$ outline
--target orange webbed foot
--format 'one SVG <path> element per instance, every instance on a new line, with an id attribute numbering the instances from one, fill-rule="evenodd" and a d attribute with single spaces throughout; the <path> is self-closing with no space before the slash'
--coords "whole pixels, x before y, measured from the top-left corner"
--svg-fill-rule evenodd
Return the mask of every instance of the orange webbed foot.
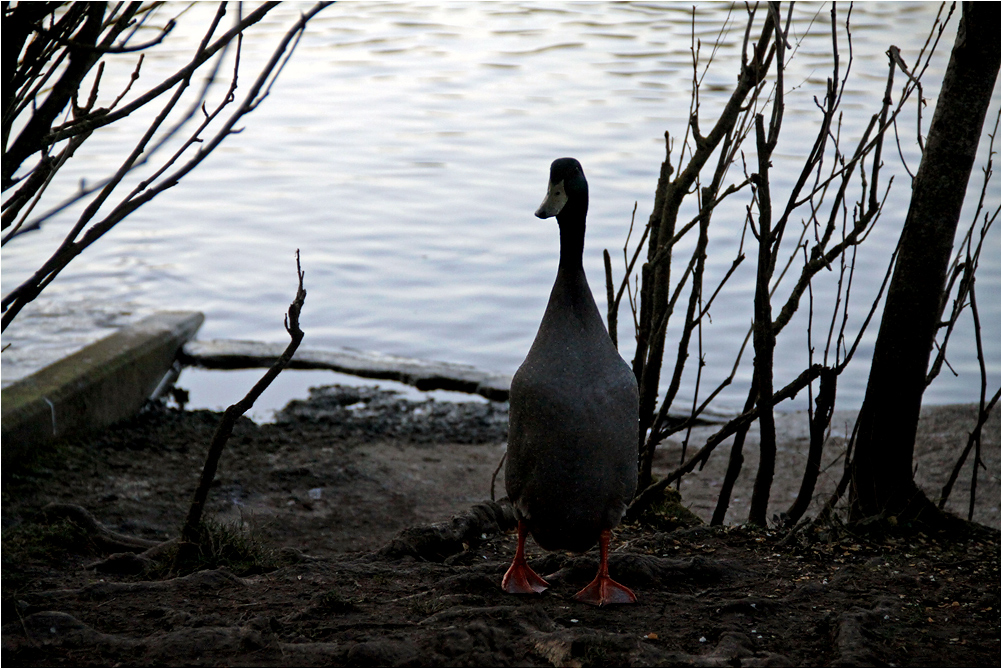
<path id="1" fill-rule="evenodd" d="M 606 530 L 601 533 L 599 541 L 600 553 L 600 559 L 598 572 L 594 580 L 574 596 L 575 600 L 595 606 L 604 606 L 614 604 L 631 604 L 637 601 L 636 595 L 627 587 L 615 581 L 609 576 L 608 565 L 608 547 L 611 535 L 610 530 Z"/>
<path id="2" fill-rule="evenodd" d="M 604 577 L 600 575 L 573 597 L 577 601 L 596 606 L 605 606 L 615 604 L 631 604 L 637 601 L 636 595 L 627 587 L 613 580 L 607 576 Z"/>
<path id="3" fill-rule="evenodd" d="M 533 594 L 540 593 L 546 590 L 549 584 L 529 567 L 524 560 L 520 562 L 513 562 L 502 581 L 502 587 L 506 592 L 514 594 Z"/>
<path id="4" fill-rule="evenodd" d="M 525 559 L 524 544 L 529 530 L 523 521 L 518 522 L 518 540 L 516 552 L 512 563 L 502 580 L 502 589 L 508 593 L 517 594 L 536 594 L 545 591 L 549 584 L 529 567 Z"/>

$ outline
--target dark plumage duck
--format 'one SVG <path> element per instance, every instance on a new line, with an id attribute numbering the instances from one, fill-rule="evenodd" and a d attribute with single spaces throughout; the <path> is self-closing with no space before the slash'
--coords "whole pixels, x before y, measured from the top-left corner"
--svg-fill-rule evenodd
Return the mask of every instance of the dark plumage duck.
<path id="1" fill-rule="evenodd" d="M 611 341 L 590 290 L 582 263 L 589 188 L 580 163 L 571 157 L 552 162 L 547 196 L 535 214 L 539 219 L 556 216 L 560 232 L 560 261 L 557 275 L 540 327 L 528 355 L 512 379 L 505 485 L 518 519 L 518 544 L 515 558 L 501 585 L 509 593 L 543 592 L 548 584 L 529 567 L 524 556 L 524 540 L 529 533 L 543 549 L 583 552 L 600 543 L 600 566 L 595 580 L 574 596 L 577 600 L 596 605 L 636 602 L 631 590 L 609 578 L 607 559 L 610 530 L 617 525 L 637 486 L 638 392 L 635 377 Z"/>

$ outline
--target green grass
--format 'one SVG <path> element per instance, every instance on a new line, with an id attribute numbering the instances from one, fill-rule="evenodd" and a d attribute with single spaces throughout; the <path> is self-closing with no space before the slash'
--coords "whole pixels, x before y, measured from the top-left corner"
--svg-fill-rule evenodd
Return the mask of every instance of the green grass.
<path id="1" fill-rule="evenodd" d="M 22 564 L 28 562 L 39 562 L 49 565 L 59 564 L 69 554 L 93 555 L 96 551 L 96 547 L 87 532 L 70 519 L 61 519 L 51 523 L 28 521 L 3 531 L 2 539 L 3 563 Z"/>
<path id="2" fill-rule="evenodd" d="M 97 548 L 87 532 L 71 520 L 61 519 L 51 523 L 40 520 L 29 520 L 4 530 L 2 536 L 2 592 L 5 600 L 34 580 L 39 568 L 63 567 L 70 556 L 92 556 L 97 554 Z"/>

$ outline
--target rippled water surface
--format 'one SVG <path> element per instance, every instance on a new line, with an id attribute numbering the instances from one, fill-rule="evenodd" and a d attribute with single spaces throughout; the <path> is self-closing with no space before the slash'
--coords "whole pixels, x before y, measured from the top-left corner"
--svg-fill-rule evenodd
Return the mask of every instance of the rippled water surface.
<path id="1" fill-rule="evenodd" d="M 648 220 L 668 130 L 681 139 L 690 105 L 693 30 L 705 65 L 717 38 L 721 44 L 703 78 L 700 117 L 708 128 L 733 85 L 743 36 L 743 7 L 730 16 L 726 4 L 691 6 L 647 3 L 472 3 L 431 5 L 351 2 L 332 6 L 315 19 L 269 98 L 217 152 L 177 187 L 139 211 L 79 258 L 4 332 L 3 383 L 7 383 L 123 324 L 160 309 L 198 309 L 207 315 L 199 337 L 286 341 L 282 317 L 295 291 L 295 249 L 301 249 L 308 296 L 303 318 L 307 347 L 345 346 L 514 372 L 532 341 L 555 273 L 558 245 L 556 224 L 531 215 L 544 194 L 550 160 L 567 154 L 581 160 L 589 181 L 591 197 L 585 264 L 600 310 L 606 310 L 601 249 L 613 253 L 616 277 L 622 277 L 622 250 L 635 202 L 638 225 Z M 852 68 L 843 106 L 842 135 L 849 147 L 881 103 L 888 44 L 898 45 L 906 62 L 913 63 L 939 7 L 934 4 L 861 4 L 852 9 Z M 798 3 L 790 36 L 795 55 L 786 76 L 787 114 L 773 169 L 774 190 L 789 189 L 819 121 L 812 97 L 821 97 L 831 66 L 828 8 Z M 908 180 L 893 149 L 885 154 L 885 176 L 897 175 L 883 215 L 857 257 L 849 337 L 853 337 L 882 278 L 907 208 Z M 727 375 L 750 322 L 754 281 L 749 260 L 716 301 L 703 336 L 704 390 Z M 979 375 L 968 316 L 951 342 L 951 364 L 925 395 L 928 403 L 976 401 Z M 73 220 L 69 212 L 34 233 L 23 235 L 3 248 L 3 293 L 8 293 L 47 257 Z M 54 204 L 86 180 L 112 172 L 133 127 L 97 132 L 49 196 Z M 992 391 L 999 375 L 999 238 L 995 227 L 977 286 Z M 707 284 L 715 287 L 737 253 L 747 196 L 740 195 L 716 214 L 711 231 Z M 197 4 L 143 71 L 149 77 L 175 71 L 209 14 Z M 807 359 L 805 306 L 781 337 L 776 382 L 782 386 L 801 371 Z M 875 324 L 838 388 L 845 409 L 862 401 Z M 264 58 L 298 11 L 286 4 L 247 42 L 247 60 Z M 813 342 L 820 356 L 837 271 L 817 280 Z M 927 125 L 956 28 L 952 22 L 925 77 Z M 724 405 L 741 404 L 750 374 L 750 346 L 736 384 L 721 397 Z M 902 150 L 913 171 L 917 162 L 913 120 L 902 121 Z M 623 301 L 620 351 L 633 358 L 631 314 Z M 245 389 L 227 391 L 214 385 L 204 401 L 214 407 L 237 400 Z M 989 190 L 989 207 L 999 206 L 998 178 Z M 850 55 L 842 32 L 843 71 Z M 998 93 L 987 124 L 998 110 Z M 739 165 L 728 176 L 740 180 Z"/>

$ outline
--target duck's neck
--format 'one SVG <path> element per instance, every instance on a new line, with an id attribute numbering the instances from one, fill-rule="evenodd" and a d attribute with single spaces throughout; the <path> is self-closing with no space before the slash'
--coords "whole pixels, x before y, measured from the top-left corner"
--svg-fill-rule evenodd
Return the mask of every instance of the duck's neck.
<path id="1" fill-rule="evenodd" d="M 583 252 L 585 232 L 585 221 L 583 216 L 564 217 L 560 216 L 557 217 L 560 233 L 560 253 L 559 270 L 564 273 L 583 273 Z"/>
<path id="2" fill-rule="evenodd" d="M 571 218 L 557 217 L 560 228 L 560 263 L 547 311 L 548 315 L 553 310 L 553 316 L 565 321 L 568 317 L 589 332 L 595 333 L 603 332 L 604 325 L 589 287 L 583 265 L 583 253 L 585 230 L 584 215 Z"/>

